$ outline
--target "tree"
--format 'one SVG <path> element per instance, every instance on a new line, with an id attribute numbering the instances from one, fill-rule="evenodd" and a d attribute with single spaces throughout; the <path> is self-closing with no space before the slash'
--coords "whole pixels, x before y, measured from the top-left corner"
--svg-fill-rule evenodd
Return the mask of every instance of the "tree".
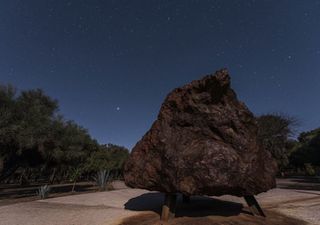
<path id="1" fill-rule="evenodd" d="M 7 164 L 14 164 L 10 162 L 10 160 L 16 151 L 9 150 L 10 146 L 15 145 L 14 138 L 13 129 L 12 125 L 15 119 L 14 116 L 15 103 L 14 99 L 16 94 L 15 88 L 10 85 L 5 86 L 0 86 L 0 179 L 4 173 L 8 173 Z"/>
<path id="2" fill-rule="evenodd" d="M 108 143 L 110 144 L 102 145 L 99 147 L 110 152 L 110 156 L 114 163 L 113 166 L 113 170 L 117 170 L 118 173 L 123 168 L 124 164 L 128 158 L 129 157 L 129 153 L 128 149 L 122 146 L 120 146 L 112 144 Z"/>
<path id="3" fill-rule="evenodd" d="M 52 183 L 56 180 L 71 179 L 75 182 L 84 174 L 89 175 L 101 170 L 107 170 L 111 173 L 118 174 L 121 170 L 125 161 L 129 154 L 128 150 L 123 147 L 110 144 L 106 145 L 99 145 L 98 142 L 91 137 L 87 130 L 70 120 L 65 120 L 62 115 L 58 114 L 58 102 L 45 94 L 42 90 L 39 89 L 17 92 L 15 88 L 9 84 L 5 86 L 0 86 L 0 182 L 9 177 L 16 172 L 20 175 L 19 181 L 23 181 L 32 175 L 37 179 L 40 177 L 46 177 L 46 183 Z"/>
<path id="4" fill-rule="evenodd" d="M 0 181 L 8 177 L 20 167 L 24 171 L 30 168 L 40 168 L 41 173 L 51 174 L 49 182 L 53 182 L 57 174 L 62 173 L 81 164 L 84 164 L 91 153 L 98 150 L 98 143 L 89 135 L 87 130 L 78 125 L 72 121 L 64 120 L 62 116 L 58 114 L 58 102 L 46 95 L 39 89 L 23 91 L 18 94 L 16 90 L 10 85 L 0 86 Z M 24 172 L 20 176 L 24 176 Z"/>
<path id="5" fill-rule="evenodd" d="M 52 119 L 55 115 L 57 108 L 57 102 L 44 94 L 42 90 L 39 89 L 26 91 L 22 91 L 18 97 L 15 90 L 12 86 L 8 85 L 0 87 L 0 141 L 1 157 L 0 180 L 10 175 L 18 168 L 22 166 L 33 166 L 37 164 L 42 160 L 38 152 L 43 143 L 46 139 L 47 135 Z"/>
<path id="6" fill-rule="evenodd" d="M 100 190 L 105 190 L 106 184 L 110 179 L 114 178 L 118 178 L 118 177 L 122 171 L 124 164 L 127 159 L 129 155 L 129 150 L 123 147 L 111 144 L 104 145 L 100 145 L 98 151 L 93 152 L 87 162 L 86 167 L 87 172 L 94 174 L 94 178 L 98 185 Z"/>
<path id="7" fill-rule="evenodd" d="M 74 170 L 79 170 L 85 163 L 92 153 L 98 150 L 98 144 L 95 140 L 90 137 L 87 130 L 78 125 L 72 121 L 64 121 L 63 119 L 59 119 L 54 122 L 53 127 L 50 139 L 44 145 L 46 151 L 43 152 L 43 156 L 45 159 L 45 166 L 52 169 L 52 175 L 51 184 L 54 180 L 54 176 L 57 171 L 62 173 L 66 171 L 72 172 Z M 64 175 L 60 174 L 60 178 Z"/>
<path id="8" fill-rule="evenodd" d="M 268 114 L 257 117 L 258 129 L 258 138 L 260 142 L 264 147 L 265 149 L 269 151 L 276 160 L 279 168 L 280 173 L 285 168 L 289 164 L 290 147 L 293 143 L 291 139 L 290 139 L 294 133 L 294 128 L 297 124 L 297 120 L 295 118 L 279 114 Z"/>
<path id="9" fill-rule="evenodd" d="M 118 174 L 121 169 L 122 171 L 123 166 L 129 155 L 129 150 L 124 147 L 111 144 L 106 144 L 108 145 L 100 145 L 98 150 L 92 153 L 90 157 L 87 162 L 86 169 L 87 167 L 87 171 L 96 172 L 103 170 L 112 171 L 117 174 Z"/>
<path id="10" fill-rule="evenodd" d="M 320 128 L 316 129 L 315 129 L 308 132 L 304 132 L 299 135 L 297 144 L 294 147 L 292 155 L 290 157 L 290 164 L 297 168 L 305 168 L 308 164 L 311 166 L 320 166 Z"/>

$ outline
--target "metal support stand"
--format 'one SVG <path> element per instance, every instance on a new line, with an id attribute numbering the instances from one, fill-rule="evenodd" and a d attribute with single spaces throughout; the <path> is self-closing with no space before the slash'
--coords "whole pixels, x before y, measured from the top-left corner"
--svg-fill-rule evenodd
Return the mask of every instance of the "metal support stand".
<path id="1" fill-rule="evenodd" d="M 253 215 L 257 215 L 259 216 L 266 217 L 264 213 L 259 204 L 253 195 L 247 195 L 249 196 L 244 196 L 245 200 L 248 205 L 250 210 Z"/>
<path id="2" fill-rule="evenodd" d="M 166 193 L 165 195 L 165 199 L 164 204 L 162 208 L 161 220 L 164 221 L 168 221 L 170 219 L 174 218 L 175 216 L 176 202 L 177 196 L 176 194 Z"/>

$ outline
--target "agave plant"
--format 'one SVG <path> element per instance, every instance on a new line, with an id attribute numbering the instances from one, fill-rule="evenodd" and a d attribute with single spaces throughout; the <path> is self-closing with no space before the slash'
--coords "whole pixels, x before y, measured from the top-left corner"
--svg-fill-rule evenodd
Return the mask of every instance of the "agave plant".
<path id="1" fill-rule="evenodd" d="M 106 185 L 110 177 L 110 170 L 101 170 L 99 171 L 98 171 L 95 177 L 95 180 L 98 186 L 100 191 L 102 191 L 106 190 Z"/>
<path id="2" fill-rule="evenodd" d="M 47 198 L 51 189 L 48 185 L 44 185 L 42 187 L 41 185 L 38 189 L 37 194 L 41 199 L 43 199 Z"/>

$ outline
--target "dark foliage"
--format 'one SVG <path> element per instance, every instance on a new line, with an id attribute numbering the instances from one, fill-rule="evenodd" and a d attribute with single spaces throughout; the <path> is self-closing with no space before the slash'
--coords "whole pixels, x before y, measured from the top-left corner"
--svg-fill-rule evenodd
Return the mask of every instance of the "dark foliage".
<path id="1" fill-rule="evenodd" d="M 268 150 L 277 161 L 278 166 L 280 171 L 283 171 L 289 163 L 289 156 L 291 152 L 292 147 L 295 143 L 290 139 L 294 133 L 294 128 L 297 124 L 297 120 L 292 117 L 280 114 L 267 114 L 257 117 L 258 127 L 258 137 L 264 148 Z"/>
<path id="2" fill-rule="evenodd" d="M 44 177 L 51 183 L 57 180 L 68 179 L 74 181 L 80 178 L 82 174 L 87 174 L 103 169 L 118 171 L 121 170 L 124 161 L 129 154 L 126 148 L 110 144 L 100 146 L 97 141 L 91 138 L 87 130 L 72 121 L 65 120 L 62 116 L 58 114 L 58 102 L 46 95 L 40 89 L 17 92 L 14 87 L 9 85 L 5 86 L 0 86 L 0 181 L 13 179 L 20 182 L 39 179 Z"/>
<path id="3" fill-rule="evenodd" d="M 290 163 L 296 167 L 301 168 L 306 167 L 306 165 L 310 164 L 313 166 L 320 166 L 320 128 L 307 132 L 305 132 L 301 133 L 297 140 L 299 141 L 296 145 L 293 152 L 290 157 Z"/>

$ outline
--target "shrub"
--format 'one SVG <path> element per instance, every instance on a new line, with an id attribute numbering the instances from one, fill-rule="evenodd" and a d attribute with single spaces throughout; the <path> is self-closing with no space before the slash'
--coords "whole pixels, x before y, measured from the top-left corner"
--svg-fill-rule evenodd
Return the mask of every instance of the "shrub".
<path id="1" fill-rule="evenodd" d="M 316 174 L 316 172 L 314 168 L 311 163 L 305 163 L 305 167 L 306 175 L 311 176 L 315 176 Z"/>

